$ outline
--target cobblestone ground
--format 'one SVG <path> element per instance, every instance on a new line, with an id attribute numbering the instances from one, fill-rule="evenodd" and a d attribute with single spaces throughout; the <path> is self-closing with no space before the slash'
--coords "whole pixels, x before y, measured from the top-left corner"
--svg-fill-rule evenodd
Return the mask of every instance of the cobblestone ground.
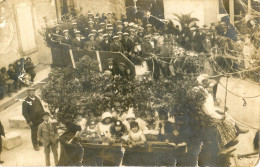
<path id="1" fill-rule="evenodd" d="M 43 147 L 40 147 L 40 151 L 34 151 L 31 143 L 30 134 L 30 129 L 13 129 L 9 128 L 8 119 L 17 116 L 22 116 L 21 106 L 22 102 L 16 102 L 11 106 L 0 113 L 0 118 L 7 132 L 16 131 L 21 133 L 23 144 L 11 150 L 3 150 L 2 155 L 2 159 L 5 161 L 4 166 L 45 166 Z M 246 106 L 243 106 L 244 102 L 241 97 L 235 96 L 228 92 L 227 97 L 227 106 L 231 115 L 244 126 L 251 126 L 255 128 L 259 128 L 260 120 L 260 115 L 259 111 L 260 107 L 260 97 L 254 98 L 245 99 L 247 104 Z M 228 89 L 234 93 L 241 96 L 254 96 L 260 94 L 260 86 L 244 81 L 237 79 L 230 78 L 228 84 Z M 239 142 L 236 147 L 238 149 L 234 152 L 237 154 L 244 154 L 248 153 L 253 152 L 253 140 L 256 130 L 251 128 L 247 134 L 243 134 L 239 136 Z M 252 158 L 245 158 L 237 161 L 237 166 L 250 166 L 257 161 L 258 157 Z M 224 104 L 225 90 L 220 84 L 218 90 L 217 96 L 221 101 L 221 107 Z M 221 79 L 221 84 L 225 85 L 225 78 Z M 232 161 L 232 166 L 236 166 L 233 160 Z M 51 161 L 53 165 L 53 158 L 51 154 Z"/>

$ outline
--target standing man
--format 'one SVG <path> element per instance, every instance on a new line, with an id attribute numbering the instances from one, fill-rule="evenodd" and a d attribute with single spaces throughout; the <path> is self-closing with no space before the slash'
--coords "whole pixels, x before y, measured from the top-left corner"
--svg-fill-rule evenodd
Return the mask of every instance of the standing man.
<path id="1" fill-rule="evenodd" d="M 2 146 L 2 140 L 1 136 L 4 136 L 5 138 L 5 133 L 4 128 L 0 120 L 0 164 L 4 163 L 4 160 L 3 162 L 1 158 Z"/>
<path id="2" fill-rule="evenodd" d="M 44 121 L 39 125 L 37 134 L 38 140 L 42 142 L 44 147 L 45 158 L 46 166 L 50 166 L 50 149 L 51 147 L 54 156 L 55 166 L 58 164 L 58 150 L 57 152 L 58 144 L 58 136 L 57 129 L 55 125 L 49 121 L 49 114 L 48 112 L 44 112 L 43 115 L 43 119 Z"/>
<path id="3" fill-rule="evenodd" d="M 39 98 L 35 96 L 35 89 L 33 88 L 29 88 L 28 91 L 28 96 L 24 101 L 22 104 L 22 113 L 28 125 L 30 126 L 31 130 L 31 137 L 33 146 L 36 151 L 39 151 L 39 144 L 37 138 L 37 133 L 38 127 L 43 121 L 42 116 L 44 112 L 44 110 L 41 102 Z"/>

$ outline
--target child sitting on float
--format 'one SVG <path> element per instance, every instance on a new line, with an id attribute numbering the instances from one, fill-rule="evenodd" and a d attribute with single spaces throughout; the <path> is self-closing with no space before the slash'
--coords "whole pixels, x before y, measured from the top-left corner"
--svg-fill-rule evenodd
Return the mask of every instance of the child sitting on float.
<path id="1" fill-rule="evenodd" d="M 135 120 L 135 115 L 132 110 L 133 109 L 130 109 L 127 114 L 126 118 L 123 122 L 123 124 L 127 127 L 127 131 L 130 131 L 130 126 L 131 122 L 134 122 Z"/>
<path id="2" fill-rule="evenodd" d="M 102 121 L 98 123 L 98 127 L 102 138 L 105 139 L 109 139 L 111 137 L 110 130 L 110 126 L 112 125 L 111 118 L 112 120 L 112 116 L 110 112 L 104 112 L 102 115 L 101 120 L 102 118 Z"/>
<path id="3" fill-rule="evenodd" d="M 142 130 L 139 129 L 139 127 L 138 123 L 134 121 L 135 122 L 131 122 L 130 125 L 130 130 L 128 136 L 128 142 L 130 147 L 133 147 L 140 146 L 146 143 L 146 138 Z"/>
<path id="4" fill-rule="evenodd" d="M 119 143 L 123 142 L 127 140 L 127 131 L 126 126 L 121 122 L 123 121 L 118 120 L 112 125 L 111 125 L 110 129 L 111 137 L 110 141 L 113 143 Z"/>
<path id="5" fill-rule="evenodd" d="M 101 135 L 99 129 L 95 120 L 92 120 L 81 133 L 81 139 L 86 141 L 89 142 L 102 142 Z"/>
<path id="6" fill-rule="evenodd" d="M 159 134 L 159 130 L 157 129 L 156 128 L 156 123 L 154 115 L 150 112 L 147 112 L 145 122 L 145 124 L 146 122 L 145 127 L 143 131 L 145 135 L 157 135 Z"/>

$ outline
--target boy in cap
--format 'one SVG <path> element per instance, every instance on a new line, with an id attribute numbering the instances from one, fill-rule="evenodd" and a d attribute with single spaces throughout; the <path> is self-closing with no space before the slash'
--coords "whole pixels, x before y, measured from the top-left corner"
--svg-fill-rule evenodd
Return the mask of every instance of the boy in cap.
<path id="1" fill-rule="evenodd" d="M 39 98 L 35 96 L 35 90 L 34 88 L 30 88 L 27 90 L 28 94 L 27 98 L 23 101 L 22 106 L 22 113 L 28 125 L 30 126 L 31 130 L 31 137 L 33 146 L 36 151 L 39 151 L 39 144 L 37 139 L 37 135 L 38 127 L 43 121 L 42 117 L 44 112 L 44 110 L 41 102 Z"/>
<path id="2" fill-rule="evenodd" d="M 57 152 L 58 146 L 58 140 L 59 138 L 56 126 L 52 123 L 49 120 L 49 114 L 48 112 L 44 112 L 43 115 L 43 119 L 44 121 L 39 125 L 37 134 L 38 140 L 42 142 L 44 147 L 45 158 L 46 166 L 50 166 L 50 147 L 52 151 L 54 156 L 55 165 L 59 164 L 58 163 L 58 150 Z"/>

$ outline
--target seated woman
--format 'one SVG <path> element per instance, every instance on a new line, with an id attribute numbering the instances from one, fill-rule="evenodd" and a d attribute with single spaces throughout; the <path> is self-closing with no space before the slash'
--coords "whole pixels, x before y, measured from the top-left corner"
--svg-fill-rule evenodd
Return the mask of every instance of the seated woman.
<path id="1" fill-rule="evenodd" d="M 127 138 L 127 131 L 126 126 L 121 122 L 123 121 L 117 120 L 113 125 L 112 124 L 110 128 L 111 138 L 111 142 L 116 143 L 124 142 Z"/>
<path id="2" fill-rule="evenodd" d="M 81 135 L 80 135 L 82 140 L 84 140 L 88 142 L 102 142 L 101 135 L 98 127 L 96 121 L 92 120 L 81 133 Z"/>
<path id="3" fill-rule="evenodd" d="M 213 93 L 213 89 L 214 83 L 209 81 L 209 76 L 206 74 L 201 74 L 197 79 L 198 81 L 202 86 L 199 87 L 194 90 L 198 89 L 204 92 L 204 95 L 206 99 L 204 104 L 203 105 L 203 114 L 207 116 L 209 119 L 210 123 L 214 124 L 217 129 L 220 139 L 219 146 L 220 148 L 227 145 L 227 146 L 239 143 L 236 139 L 237 136 L 242 133 L 247 133 L 249 130 L 239 127 L 233 119 L 232 116 L 227 113 L 221 112 L 220 109 L 219 109 L 214 106 Z"/>
<path id="4" fill-rule="evenodd" d="M 110 128 L 111 124 L 112 126 L 111 118 L 112 120 L 112 116 L 110 112 L 104 112 L 102 115 L 102 121 L 98 123 L 98 127 L 102 138 L 105 140 L 104 142 L 106 142 L 106 140 L 104 139 L 108 139 L 107 140 L 111 137 Z"/>
<path id="5" fill-rule="evenodd" d="M 133 147 L 140 146 L 146 143 L 146 138 L 144 134 L 139 128 L 139 127 L 138 123 L 134 121 L 135 122 L 131 122 L 130 125 L 130 130 L 128 136 L 128 142 L 130 147 Z"/>

